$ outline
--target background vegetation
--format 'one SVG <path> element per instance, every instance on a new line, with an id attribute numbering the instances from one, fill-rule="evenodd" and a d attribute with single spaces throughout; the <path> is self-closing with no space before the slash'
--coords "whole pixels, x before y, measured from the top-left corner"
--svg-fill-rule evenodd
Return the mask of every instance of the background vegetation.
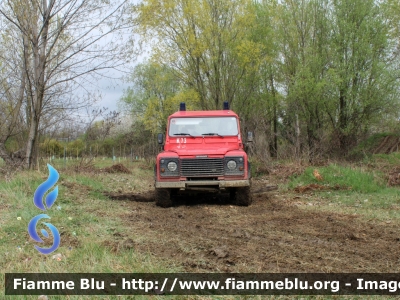
<path id="1" fill-rule="evenodd" d="M 360 157 L 360 150 L 355 156 L 354 147 L 370 137 L 385 133 L 398 135 L 399 103 L 400 6 L 398 1 L 348 0 L 258 0 L 197 0 L 145 0 L 135 4 L 125 1 L 112 4 L 97 0 L 85 1 L 85 6 L 78 6 L 74 1 L 63 0 L 33 4 L 12 0 L 0 5 L 3 32 L 0 53 L 0 106 L 0 156 L 9 164 L 24 159 L 26 167 L 32 167 L 41 156 L 62 154 L 65 148 L 73 155 L 91 154 L 113 156 L 113 149 L 121 147 L 120 153 L 140 152 L 142 156 L 152 156 L 158 151 L 154 135 L 165 130 L 167 116 L 177 110 L 179 102 L 185 101 L 190 109 L 220 109 L 225 100 L 242 118 L 242 131 L 255 131 L 255 140 L 249 153 L 263 161 L 273 158 L 302 158 L 312 161 L 328 157 Z M 119 103 L 123 114 L 96 109 L 91 106 L 92 94 L 80 99 L 70 99 L 71 91 L 78 86 L 85 86 L 90 74 L 95 75 L 99 69 L 117 67 L 145 53 L 127 78 L 130 83 Z M 76 27 L 90 13 L 107 18 Z M 111 35 L 117 39 L 103 48 L 97 41 Z M 120 35 L 128 27 L 130 34 L 124 45 L 118 45 Z M 86 108 L 86 117 L 79 120 L 71 113 Z M 100 27 L 104 34 L 95 39 L 88 33 Z M 29 25 L 19 17 L 28 14 L 32 16 Z M 70 7 L 69 13 L 59 7 Z M 72 41 L 83 41 L 77 47 Z"/>
<path id="2" fill-rule="evenodd" d="M 243 131 L 254 130 L 256 138 L 252 153 L 263 159 L 272 157 L 313 159 L 326 156 L 343 156 L 360 141 L 374 133 L 398 130 L 399 86 L 399 36 L 398 1 L 329 0 L 277 1 L 272 0 L 256 1 L 239 0 L 235 1 L 194 1 L 172 0 L 156 1 L 148 0 L 135 7 L 133 11 L 138 24 L 137 31 L 152 50 L 150 59 L 136 67 L 131 78 L 132 86 L 122 99 L 129 111 L 137 113 L 140 120 L 151 133 L 165 130 L 165 118 L 171 111 L 171 99 L 185 91 L 191 90 L 190 104 L 199 109 L 221 109 L 223 101 L 229 101 L 232 108 L 242 117 Z M 157 84 L 146 85 L 146 81 Z"/>

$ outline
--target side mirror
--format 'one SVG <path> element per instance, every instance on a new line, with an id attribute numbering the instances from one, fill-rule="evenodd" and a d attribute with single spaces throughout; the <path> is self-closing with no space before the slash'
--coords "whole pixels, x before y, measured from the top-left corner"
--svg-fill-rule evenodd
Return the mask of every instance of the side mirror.
<path id="1" fill-rule="evenodd" d="M 253 142 L 253 132 L 248 132 L 247 135 L 247 142 Z"/>
<path id="2" fill-rule="evenodd" d="M 157 138 L 158 144 L 162 145 L 164 142 L 164 134 L 160 133 L 158 133 Z"/>

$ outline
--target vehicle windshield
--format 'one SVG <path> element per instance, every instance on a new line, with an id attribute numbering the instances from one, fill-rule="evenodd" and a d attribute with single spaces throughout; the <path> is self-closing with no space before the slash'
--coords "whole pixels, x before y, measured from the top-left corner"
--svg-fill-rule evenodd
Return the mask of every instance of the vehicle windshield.
<path id="1" fill-rule="evenodd" d="M 196 117 L 186 118 L 172 118 L 170 121 L 169 132 L 169 136 L 175 137 L 180 136 L 238 136 L 238 128 L 237 119 L 234 117 Z"/>

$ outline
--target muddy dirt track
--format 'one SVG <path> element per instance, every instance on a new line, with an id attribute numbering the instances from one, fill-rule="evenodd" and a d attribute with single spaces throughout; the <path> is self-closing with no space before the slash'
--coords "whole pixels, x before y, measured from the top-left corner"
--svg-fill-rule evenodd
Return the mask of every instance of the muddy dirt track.
<path id="1" fill-rule="evenodd" d="M 127 241 L 134 241 L 132 246 L 138 251 L 151 254 L 160 259 L 166 260 L 188 272 L 399 272 L 400 246 L 400 230 L 393 224 L 378 221 L 367 222 L 356 216 L 309 210 L 296 206 L 296 199 L 286 199 L 284 194 L 277 192 L 255 194 L 253 204 L 247 208 L 231 205 L 224 196 L 214 198 L 208 194 L 197 197 L 180 197 L 176 206 L 167 209 L 158 207 L 152 202 L 123 201 L 127 212 L 120 216 L 125 224 L 132 228 L 132 233 L 116 233 L 114 244 L 124 245 Z"/>

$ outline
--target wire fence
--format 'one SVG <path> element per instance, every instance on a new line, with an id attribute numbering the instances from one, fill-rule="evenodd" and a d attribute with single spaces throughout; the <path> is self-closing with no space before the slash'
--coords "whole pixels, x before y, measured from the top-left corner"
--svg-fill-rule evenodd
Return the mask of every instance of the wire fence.
<path id="1" fill-rule="evenodd" d="M 125 161 L 129 161 L 142 160 L 149 157 L 140 153 L 136 153 L 132 151 L 127 153 L 123 153 L 114 151 L 112 151 L 108 154 L 83 153 L 82 152 L 78 153 L 68 152 L 66 149 L 63 155 L 51 155 L 43 153 L 39 153 L 38 158 L 42 160 L 52 161 L 53 160 L 58 160 L 73 161 L 85 159 L 98 160 L 111 160 L 115 162 Z"/>
<path id="2" fill-rule="evenodd" d="M 100 153 L 93 151 L 89 148 L 88 151 L 68 151 L 68 147 L 66 147 L 61 155 L 39 152 L 37 164 L 38 164 L 38 168 L 47 163 L 57 165 L 58 167 L 83 166 L 92 164 L 98 166 L 108 166 L 114 164 L 121 163 L 125 165 L 130 165 L 134 163 L 146 161 L 148 162 L 152 160 L 152 156 L 148 155 L 142 151 L 135 150 L 132 148 L 126 148 L 123 150 L 112 148 L 106 153 Z"/>
<path id="3" fill-rule="evenodd" d="M 36 168 L 38 169 L 44 167 L 48 164 L 50 164 L 59 168 L 64 168 L 72 166 L 83 166 L 92 164 L 101 167 L 119 163 L 126 165 L 130 165 L 134 163 L 143 162 L 149 164 L 154 161 L 158 150 L 154 149 L 148 149 L 148 147 L 142 146 L 134 148 L 132 147 L 112 147 L 107 151 L 97 152 L 95 148 L 91 150 L 89 146 L 86 152 L 85 149 L 69 149 L 66 147 L 57 153 L 50 151 L 39 150 L 36 162 Z M 4 160 L 0 157 L 0 167 L 6 166 Z M 23 159 L 18 164 L 23 164 Z"/>

